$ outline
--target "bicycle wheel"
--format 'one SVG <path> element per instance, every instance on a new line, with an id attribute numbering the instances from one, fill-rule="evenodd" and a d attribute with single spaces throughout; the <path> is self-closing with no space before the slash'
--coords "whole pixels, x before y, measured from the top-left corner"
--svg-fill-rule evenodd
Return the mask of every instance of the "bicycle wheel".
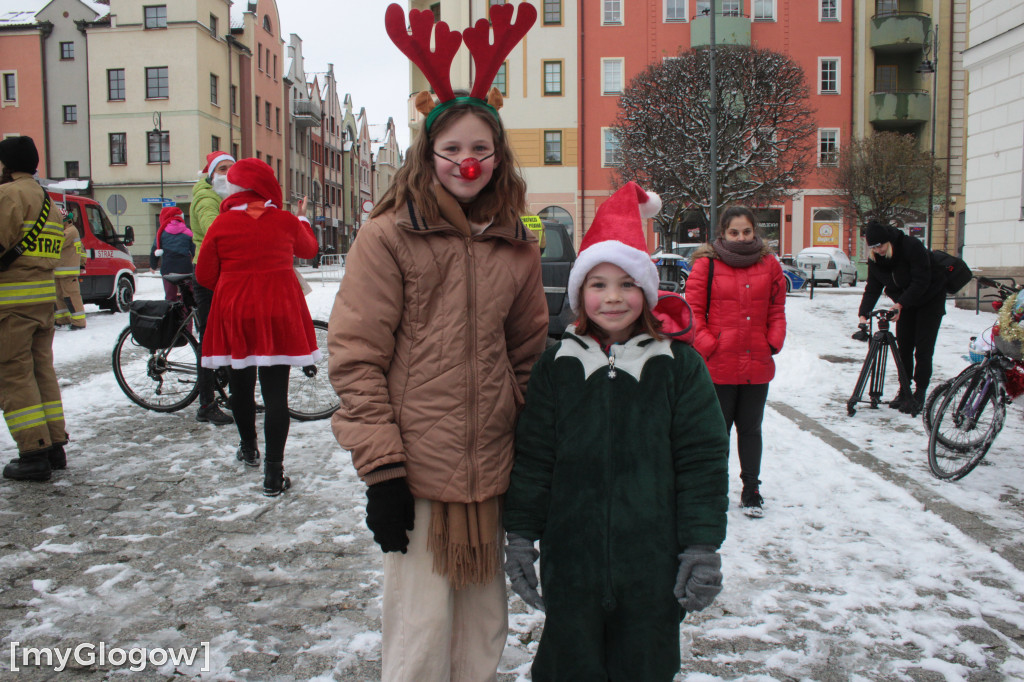
<path id="1" fill-rule="evenodd" d="M 160 412 L 173 412 L 184 408 L 193 402 L 198 395 L 197 370 L 199 362 L 198 344 L 190 332 L 182 331 L 187 344 L 157 351 L 150 350 L 137 344 L 132 337 L 130 328 L 126 327 L 121 333 L 115 345 L 112 355 L 112 367 L 117 383 L 130 400 L 147 409 Z"/>
<path id="2" fill-rule="evenodd" d="M 301 421 L 309 421 L 323 419 L 331 416 L 340 406 L 340 401 L 329 380 L 328 375 L 327 322 L 316 320 L 313 323 L 318 346 L 322 355 L 321 360 L 315 364 L 305 367 L 292 369 L 289 376 L 288 410 L 292 418 Z"/>
<path id="3" fill-rule="evenodd" d="M 935 410 L 930 433 L 928 452 L 929 468 L 936 477 L 946 480 L 959 480 L 975 468 L 984 457 L 1003 425 L 1005 414 L 1005 406 L 1001 398 L 1001 382 L 986 367 L 979 365 L 964 372 L 953 382 Z"/>
<path id="4" fill-rule="evenodd" d="M 921 416 L 925 427 L 926 432 L 930 434 L 935 412 L 936 412 L 943 396 L 947 393 L 955 378 L 948 379 L 937 385 L 928 396 L 923 407 Z"/>

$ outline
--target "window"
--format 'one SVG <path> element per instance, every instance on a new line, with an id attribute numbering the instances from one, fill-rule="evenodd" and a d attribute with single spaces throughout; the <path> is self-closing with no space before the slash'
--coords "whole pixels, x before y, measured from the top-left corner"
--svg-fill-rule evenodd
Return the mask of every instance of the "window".
<path id="1" fill-rule="evenodd" d="M 623 24 L 622 9 L 622 0 L 603 0 L 602 24 L 607 25 L 619 25 Z"/>
<path id="2" fill-rule="evenodd" d="M 275 127 L 277 132 L 280 133 L 281 131 L 281 110 L 279 107 L 275 107 Z"/>
<path id="3" fill-rule="evenodd" d="M 273 65 L 272 76 L 274 80 L 277 80 L 277 55 L 273 55 Z"/>
<path id="4" fill-rule="evenodd" d="M 623 70 L 624 66 L 623 59 L 620 58 L 616 59 L 602 59 L 602 95 L 620 95 L 623 91 Z"/>
<path id="5" fill-rule="evenodd" d="M 237 143 L 232 143 L 232 148 L 231 153 L 232 157 L 237 158 L 235 159 L 239 158 L 239 144 Z"/>
<path id="6" fill-rule="evenodd" d="M 169 133 L 166 131 L 152 132 L 154 131 L 147 132 L 148 152 L 147 163 L 167 163 L 170 161 L 169 154 Z"/>
<path id="7" fill-rule="evenodd" d="M 14 72 L 3 73 L 3 101 L 8 102 L 17 102 L 17 74 Z"/>
<path id="8" fill-rule="evenodd" d="M 543 7 L 543 25 L 560 25 L 562 22 L 562 4 L 561 0 L 544 0 Z"/>
<path id="9" fill-rule="evenodd" d="M 257 149 L 256 156 L 256 157 L 258 160 L 262 160 L 262 152 L 258 150 Z"/>
<path id="10" fill-rule="evenodd" d="M 665 0 L 664 13 L 664 22 L 681 22 L 686 21 L 686 8 L 687 0 Z"/>
<path id="11" fill-rule="evenodd" d="M 839 77 L 839 58 L 819 58 L 819 71 L 820 75 L 819 86 L 819 94 L 839 94 L 839 89 L 838 81 Z"/>
<path id="12" fill-rule="evenodd" d="M 263 18 L 262 26 L 263 24 L 263 29 L 272 34 L 273 32 L 272 25 L 268 15 L 265 14 Z"/>
<path id="13" fill-rule="evenodd" d="M 113 101 L 125 101 L 125 69 L 107 69 L 108 100 Z"/>
<path id="14" fill-rule="evenodd" d="M 875 72 L 875 92 L 894 92 L 898 91 L 898 66 L 894 65 L 876 65 Z"/>
<path id="15" fill-rule="evenodd" d="M 271 104 L 269 101 L 265 101 L 265 124 L 268 129 L 270 129 L 272 124 L 271 117 Z"/>
<path id="16" fill-rule="evenodd" d="M 839 0 L 820 0 L 820 21 L 839 21 Z"/>
<path id="17" fill-rule="evenodd" d="M 258 71 L 264 71 L 263 64 L 263 51 L 262 44 L 258 43 L 257 51 L 258 63 Z"/>
<path id="18" fill-rule="evenodd" d="M 562 131 L 544 131 L 544 161 L 545 165 L 562 165 Z"/>
<path id="19" fill-rule="evenodd" d="M 237 115 L 237 86 L 231 85 L 230 88 L 230 103 L 231 113 Z"/>
<path id="20" fill-rule="evenodd" d="M 255 106 L 254 110 L 255 122 L 256 124 L 260 124 L 261 97 L 256 95 L 255 100 Z"/>
<path id="21" fill-rule="evenodd" d="M 602 128 L 602 167 L 618 166 L 621 162 L 621 153 L 619 140 L 615 132 L 610 128 Z"/>
<path id="22" fill-rule="evenodd" d="M 696 16 L 706 16 L 710 14 L 710 0 L 697 0 L 696 9 Z"/>
<path id="23" fill-rule="evenodd" d="M 492 84 L 493 87 L 497 88 L 504 97 L 507 97 L 508 93 L 507 80 L 507 70 L 508 62 L 506 61 L 500 66 Z"/>
<path id="24" fill-rule="evenodd" d="M 218 76 L 214 74 L 210 74 L 210 102 L 214 105 L 218 105 Z"/>
<path id="25" fill-rule="evenodd" d="M 775 0 L 753 0 L 753 17 L 755 21 L 775 21 Z"/>
<path id="26" fill-rule="evenodd" d="M 127 164 L 126 144 L 127 133 L 122 132 L 108 134 L 109 148 L 109 161 L 110 165 L 123 165 Z"/>
<path id="27" fill-rule="evenodd" d="M 543 95 L 547 96 L 562 95 L 562 63 L 560 59 L 559 61 L 544 61 L 543 66 L 544 80 Z"/>
<path id="28" fill-rule="evenodd" d="M 77 123 L 77 105 L 63 105 L 62 109 L 63 113 L 63 123 Z"/>
<path id="29" fill-rule="evenodd" d="M 146 77 L 146 99 L 165 99 L 169 97 L 168 67 L 148 67 L 145 69 Z"/>
<path id="30" fill-rule="evenodd" d="M 74 60 L 74 42 L 60 42 L 61 60 Z"/>
<path id="31" fill-rule="evenodd" d="M 876 15 L 884 15 L 897 14 L 899 11 L 899 4 L 898 0 L 876 0 Z"/>
<path id="32" fill-rule="evenodd" d="M 838 129 L 819 129 L 818 134 L 818 166 L 833 166 L 837 165 L 838 159 Z"/>
<path id="33" fill-rule="evenodd" d="M 218 136 L 211 136 L 211 151 L 217 151 L 221 149 L 221 138 Z"/>
<path id="34" fill-rule="evenodd" d="M 79 178 L 79 161 L 65 161 L 65 178 Z"/>
<path id="35" fill-rule="evenodd" d="M 721 0 L 721 4 L 722 16 L 732 16 L 737 17 L 741 16 L 742 4 L 742 0 Z"/>
<path id="36" fill-rule="evenodd" d="M 440 21 L 441 19 L 441 9 L 440 2 L 433 3 L 428 7 L 434 17 L 435 22 Z"/>
<path id="37" fill-rule="evenodd" d="M 210 32 L 212 37 L 216 38 L 218 35 L 218 18 L 214 14 L 210 14 L 209 21 Z"/>
<path id="38" fill-rule="evenodd" d="M 167 28 L 167 18 L 166 5 L 159 5 L 157 6 L 144 6 L 144 26 L 146 29 Z"/>

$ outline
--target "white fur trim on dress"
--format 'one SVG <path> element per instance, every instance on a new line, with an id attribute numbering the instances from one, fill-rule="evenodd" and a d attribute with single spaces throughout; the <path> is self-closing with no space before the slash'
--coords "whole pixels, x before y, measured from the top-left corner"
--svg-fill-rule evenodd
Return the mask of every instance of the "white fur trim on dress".
<path id="1" fill-rule="evenodd" d="M 657 269 L 648 253 L 614 240 L 608 240 L 596 243 L 583 250 L 572 267 L 567 288 L 571 309 L 578 314 L 580 301 L 580 290 L 586 276 L 597 265 L 607 262 L 617 265 L 629 274 L 643 290 L 649 307 L 653 310 L 657 306 L 659 278 Z"/>
<path id="2" fill-rule="evenodd" d="M 220 356 L 204 356 L 201 361 L 202 368 L 215 369 L 221 367 L 230 367 L 234 369 L 242 369 L 249 367 L 284 365 L 296 367 L 303 367 L 315 364 L 322 359 L 322 352 L 318 349 L 311 354 L 302 356 L 289 356 L 285 355 L 273 356 L 248 356 L 244 358 L 235 358 L 226 355 Z"/>

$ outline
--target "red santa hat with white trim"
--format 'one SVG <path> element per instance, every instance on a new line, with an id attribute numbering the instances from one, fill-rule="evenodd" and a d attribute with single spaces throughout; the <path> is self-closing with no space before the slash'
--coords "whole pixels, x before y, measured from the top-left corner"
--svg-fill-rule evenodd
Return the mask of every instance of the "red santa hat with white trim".
<path id="1" fill-rule="evenodd" d="M 662 206 L 661 198 L 657 194 L 644 191 L 637 183 L 630 181 L 598 207 L 594 220 L 582 240 L 578 256 L 570 272 L 568 290 L 570 306 L 574 312 L 579 312 L 581 287 L 588 273 L 599 264 L 608 262 L 617 265 L 633 278 L 643 291 L 649 307 L 653 310 L 658 303 L 659 274 L 647 250 L 644 223 L 658 214 Z"/>
<path id="2" fill-rule="evenodd" d="M 230 154 L 220 151 L 213 151 L 207 155 L 206 160 L 207 161 L 206 165 L 198 174 L 201 176 L 210 176 L 219 164 L 223 161 L 227 160 L 233 163 L 236 161 Z"/>

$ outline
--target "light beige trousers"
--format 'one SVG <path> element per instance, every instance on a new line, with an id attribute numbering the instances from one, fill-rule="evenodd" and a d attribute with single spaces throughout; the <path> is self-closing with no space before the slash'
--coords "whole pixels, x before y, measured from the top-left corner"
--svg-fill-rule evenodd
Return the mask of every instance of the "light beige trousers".
<path id="1" fill-rule="evenodd" d="M 430 501 L 416 499 L 415 504 L 415 521 L 407 553 L 389 552 L 384 555 L 383 601 L 382 624 L 382 682 L 494 682 L 509 628 L 504 573 L 499 570 L 488 585 L 473 585 L 456 590 L 451 587 L 447 577 L 436 574 L 432 568 L 433 557 L 426 547 L 430 516 Z"/>

